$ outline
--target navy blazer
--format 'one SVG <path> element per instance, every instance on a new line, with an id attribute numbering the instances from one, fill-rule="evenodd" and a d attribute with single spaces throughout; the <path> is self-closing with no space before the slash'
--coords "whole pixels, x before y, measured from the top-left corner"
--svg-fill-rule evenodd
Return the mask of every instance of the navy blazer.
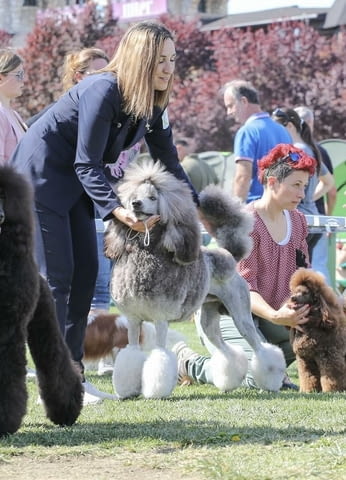
<path id="1" fill-rule="evenodd" d="M 10 161 L 18 170 L 28 176 L 34 187 L 35 201 L 64 216 L 77 201 L 84 191 L 93 201 L 101 217 L 106 220 L 112 216 L 112 210 L 120 205 L 105 172 L 104 165 L 116 162 L 120 152 L 132 146 L 144 137 L 153 159 L 161 161 L 171 173 L 189 184 L 196 203 L 198 204 L 198 197 L 179 162 L 177 152 L 172 139 L 172 132 L 170 126 L 165 124 L 162 117 L 163 112 L 155 107 L 153 118 L 140 120 L 134 125 L 131 118 L 121 110 L 122 100 L 118 87 L 116 77 L 111 73 L 97 73 L 87 77 L 69 90 L 45 113 L 29 128 L 16 148 Z"/>

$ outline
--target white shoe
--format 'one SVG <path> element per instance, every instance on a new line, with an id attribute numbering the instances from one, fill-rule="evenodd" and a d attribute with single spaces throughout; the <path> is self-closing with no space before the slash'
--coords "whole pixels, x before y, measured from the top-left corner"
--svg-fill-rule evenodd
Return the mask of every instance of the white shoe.
<path id="1" fill-rule="evenodd" d="M 176 354 L 178 366 L 178 384 L 183 385 L 190 385 L 193 383 L 193 379 L 188 375 L 187 364 L 188 361 L 194 361 L 201 356 L 195 352 L 190 348 L 186 344 L 184 341 L 180 341 L 172 347 L 172 351 Z"/>
<path id="2" fill-rule="evenodd" d="M 83 406 L 89 405 L 102 403 L 102 398 L 92 395 L 86 392 L 84 392 L 83 399 Z M 41 396 L 39 394 L 36 403 L 38 405 L 43 405 L 43 401 Z"/>
<path id="3" fill-rule="evenodd" d="M 99 390 L 89 382 L 85 381 L 82 385 L 83 385 L 85 393 L 85 395 L 87 394 L 94 397 L 101 399 L 101 400 L 106 398 L 109 399 L 117 399 L 119 398 L 115 395 L 104 392 L 103 392 Z"/>
<path id="4" fill-rule="evenodd" d="M 27 367 L 26 370 L 27 374 L 26 372 L 26 379 L 29 380 L 35 380 L 36 378 L 36 371 L 34 369 Z"/>
<path id="5" fill-rule="evenodd" d="M 98 404 L 103 402 L 102 398 L 92 395 L 86 392 L 84 392 L 83 401 L 83 406 L 89 405 L 93 405 Z"/>

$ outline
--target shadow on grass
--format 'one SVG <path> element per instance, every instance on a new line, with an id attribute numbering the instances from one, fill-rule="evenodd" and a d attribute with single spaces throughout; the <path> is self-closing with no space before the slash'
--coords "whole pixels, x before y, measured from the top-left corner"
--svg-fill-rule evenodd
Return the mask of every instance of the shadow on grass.
<path id="1" fill-rule="evenodd" d="M 301 443 L 308 444 L 326 435 L 336 437 L 344 438 L 346 429 L 337 432 L 333 430 L 318 429 L 290 426 L 278 428 L 259 426 L 250 426 L 233 428 L 228 424 L 215 421 L 162 421 L 158 420 L 133 424 L 114 421 L 113 423 L 91 422 L 76 423 L 73 427 L 59 427 L 52 425 L 32 424 L 23 431 L 23 429 L 11 436 L 1 439 L 0 446 L 4 447 L 8 446 L 20 448 L 28 446 L 52 447 L 57 446 L 80 447 L 103 445 L 110 443 L 112 447 L 121 446 L 128 441 L 136 442 L 137 447 L 141 442 L 144 448 L 150 442 L 152 446 L 160 447 L 170 445 L 175 448 L 207 446 L 213 448 L 234 445 L 235 449 L 239 445 L 246 445 L 257 444 L 268 445 L 279 442 Z"/>
<path id="2" fill-rule="evenodd" d="M 253 410 L 258 408 L 258 415 L 261 416 L 261 404 L 273 401 L 274 413 L 278 405 L 288 401 L 287 411 L 303 410 L 307 407 L 312 408 L 311 401 L 326 402 L 327 411 L 331 410 L 333 399 L 346 400 L 346 393 L 322 394 L 303 394 L 287 391 L 275 393 L 242 388 L 224 394 L 209 385 L 188 387 L 177 387 L 168 399 L 154 400 L 144 400 L 143 398 L 114 402 L 106 399 L 103 411 L 95 410 L 95 407 L 86 407 L 75 425 L 71 427 L 59 427 L 52 424 L 47 420 L 34 418 L 26 424 L 15 434 L 0 440 L 0 447 L 22 448 L 35 446 L 46 447 L 82 447 L 95 446 L 120 447 L 132 442 L 145 448 L 149 445 L 159 448 L 167 445 L 175 449 L 183 448 L 188 446 L 197 447 L 206 446 L 214 448 L 232 445 L 266 445 L 289 442 L 309 444 L 326 435 L 337 438 L 343 438 L 346 432 L 344 427 L 335 429 L 335 425 L 323 428 L 314 428 L 313 423 L 309 426 L 294 425 L 294 413 L 289 424 L 283 426 L 256 424 L 261 422 L 254 421 Z M 206 416 L 201 415 L 199 419 L 189 418 L 189 413 L 185 413 L 185 418 L 174 419 L 174 415 L 182 416 L 181 412 L 189 412 L 191 408 L 206 408 Z M 226 413 L 238 406 L 237 412 L 245 417 L 243 424 L 233 427 L 231 418 Z M 145 419 L 148 409 L 155 413 L 155 418 Z M 246 423 L 246 418 L 248 405 L 253 412 Z M 226 400 L 226 404 L 221 408 L 215 404 Z"/>
<path id="3" fill-rule="evenodd" d="M 306 393 L 302 393 L 292 390 L 285 390 L 277 392 L 272 392 L 246 388 L 239 388 L 233 391 L 224 393 L 219 391 L 212 391 L 205 393 L 196 392 L 196 388 L 191 389 L 191 393 L 188 391 L 190 387 L 178 387 L 172 392 L 175 395 L 161 401 L 180 401 L 189 399 L 190 400 L 203 400 L 207 399 L 212 400 L 223 400 L 228 398 L 234 400 L 238 399 L 242 401 L 245 399 L 254 400 L 276 400 L 293 402 L 291 400 L 302 401 L 302 399 L 325 402 L 333 399 L 342 398 L 346 400 L 346 392 L 338 392 L 324 393 L 320 392 Z M 211 387 L 207 387 L 209 391 Z"/>

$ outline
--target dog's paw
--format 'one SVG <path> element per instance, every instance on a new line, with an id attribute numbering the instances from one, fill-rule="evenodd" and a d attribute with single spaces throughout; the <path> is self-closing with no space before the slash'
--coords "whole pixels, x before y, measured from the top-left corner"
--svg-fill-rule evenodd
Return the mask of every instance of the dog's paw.
<path id="1" fill-rule="evenodd" d="M 142 375 L 142 393 L 145 398 L 163 398 L 169 396 L 177 383 L 178 376 L 177 371 L 177 362 L 175 354 L 168 350 L 161 348 L 155 348 L 150 354 L 144 364 Z"/>
<path id="2" fill-rule="evenodd" d="M 120 351 L 116 358 L 113 373 L 113 386 L 115 391 L 120 399 L 124 399 L 141 395 L 142 385 L 142 381 L 141 381 L 143 365 L 147 356 L 138 346 L 128 346 L 125 348 L 120 350 Z"/>
<path id="3" fill-rule="evenodd" d="M 224 351 L 218 350 L 212 355 L 210 362 L 210 367 L 214 385 L 220 390 L 226 392 L 239 387 L 244 379 L 246 375 L 248 367 L 248 359 L 242 347 L 235 345 L 226 344 L 226 348 Z"/>
<path id="4" fill-rule="evenodd" d="M 251 361 L 251 371 L 257 386 L 261 389 L 271 391 L 277 391 L 281 388 L 286 369 L 286 362 L 282 350 L 278 347 L 269 343 L 261 343 L 261 347 L 256 351 Z"/>

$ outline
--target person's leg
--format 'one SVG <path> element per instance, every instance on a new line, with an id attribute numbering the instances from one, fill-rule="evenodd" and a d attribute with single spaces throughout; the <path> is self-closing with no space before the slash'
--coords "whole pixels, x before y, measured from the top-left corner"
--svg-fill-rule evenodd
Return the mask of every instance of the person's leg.
<path id="1" fill-rule="evenodd" d="M 196 354 L 183 342 L 178 343 L 174 350 L 178 358 L 178 368 L 182 377 L 187 376 L 199 383 L 208 383 L 213 384 L 213 380 L 210 365 L 210 356 Z M 243 337 L 242 338 L 234 324 L 232 317 L 225 315 L 220 315 L 220 328 L 222 337 L 224 341 L 232 345 L 240 345 L 246 352 L 249 362 L 253 355 L 253 350 Z M 200 320 L 200 310 L 195 314 L 195 325 L 202 344 L 207 348 L 211 356 L 215 351 L 215 347 L 208 339 L 205 335 L 201 327 Z M 245 382 L 246 385 L 253 386 L 254 382 L 250 372 Z M 263 338 L 262 334 L 258 332 L 261 337 Z"/>
<path id="2" fill-rule="evenodd" d="M 87 197 L 83 197 L 70 214 L 62 217 L 37 204 L 38 221 L 41 233 L 36 239 L 37 257 L 41 273 L 45 274 L 54 297 L 60 329 L 65 336 L 66 342 L 71 352 L 72 358 L 80 364 L 81 372 L 84 378 L 82 360 L 85 329 L 92 296 L 94 290 L 97 271 L 97 255 L 95 226 L 91 204 Z M 105 398 L 114 396 L 99 391 L 83 378 L 85 391 L 83 404 L 96 403 Z"/>
<path id="3" fill-rule="evenodd" d="M 88 323 L 92 322 L 96 317 L 100 310 L 107 310 L 108 312 L 111 303 L 110 292 L 110 280 L 112 264 L 112 261 L 104 256 L 104 232 L 107 224 L 100 218 L 95 218 L 98 259 L 98 271 L 94 293 L 91 304 L 91 309 L 88 316 Z M 98 363 L 98 375 L 112 374 L 113 370 L 113 360 L 111 356 L 107 356 L 100 359 Z"/>
<path id="4" fill-rule="evenodd" d="M 68 216 L 61 216 L 39 204 L 36 204 L 36 211 L 38 223 L 38 229 L 36 237 L 36 257 L 41 275 L 46 277 L 54 298 L 55 302 L 57 317 L 62 334 L 65 335 L 65 331 L 67 316 L 67 308 L 70 291 L 73 272 L 73 255 L 71 234 L 70 227 L 70 221 Z"/>
<path id="5" fill-rule="evenodd" d="M 188 347 L 184 341 L 180 341 L 172 347 L 172 351 L 176 354 L 178 363 L 178 383 L 183 384 L 191 384 L 193 380 L 201 384 L 208 383 L 213 384 L 210 366 L 210 357 L 208 356 L 198 354 Z"/>
<path id="6" fill-rule="evenodd" d="M 199 355 L 194 352 L 181 341 L 179 347 L 175 349 L 178 359 L 178 368 L 182 376 L 186 375 L 199 383 L 213 383 L 212 375 L 210 367 L 210 357 Z M 285 327 L 273 328 L 271 327 L 278 327 L 265 320 L 254 316 L 254 323 L 258 334 L 262 341 L 271 343 L 280 347 L 283 351 L 287 365 L 291 364 L 295 359 L 289 340 L 289 332 Z M 222 337 L 224 341 L 232 345 L 240 345 L 246 353 L 250 363 L 254 352 L 251 347 L 239 333 L 231 317 L 227 315 L 221 315 L 220 320 L 220 328 Z M 201 341 L 212 355 L 216 348 L 211 344 L 202 331 L 200 324 L 200 315 L 196 315 L 195 320 L 197 331 L 200 337 Z M 258 388 L 252 375 L 250 368 L 242 385 L 253 388 Z M 288 378 L 284 382 L 283 386 L 290 388 L 295 388 Z"/>
<path id="7" fill-rule="evenodd" d="M 102 219 L 98 218 L 95 219 L 97 239 L 98 263 L 98 271 L 93 299 L 92 298 L 91 309 L 99 309 L 108 310 L 110 303 L 110 292 L 109 287 L 111 270 L 112 264 L 111 260 L 104 256 L 104 235 L 105 225 Z"/>
<path id="8" fill-rule="evenodd" d="M 313 249 L 312 256 L 311 265 L 312 269 L 322 274 L 324 277 L 328 285 L 331 286 L 331 280 L 328 265 L 328 238 L 326 233 L 323 233 Z"/>
<path id="9" fill-rule="evenodd" d="M 229 342 L 231 344 L 236 344 L 241 346 L 246 353 L 249 361 L 251 360 L 253 354 L 253 350 L 245 339 L 241 336 L 234 323 L 232 319 L 229 315 L 220 315 L 220 328 L 222 337 L 225 342 Z M 198 310 L 195 315 L 195 323 L 197 332 L 199 336 L 201 342 L 207 349 L 211 355 L 215 351 L 215 347 L 208 339 L 202 329 L 200 319 L 200 314 L 201 310 Z"/>
<path id="10" fill-rule="evenodd" d="M 93 216 L 93 209 L 90 199 L 84 194 L 70 212 L 70 223 L 74 266 L 69 299 L 68 304 L 65 339 L 71 351 L 73 359 L 80 364 L 83 370 L 82 360 L 83 354 L 83 347 L 86 325 L 95 286 L 97 271 L 97 253 L 95 223 Z"/>
<path id="11" fill-rule="evenodd" d="M 313 256 L 313 251 L 318 241 L 322 235 L 323 234 L 317 233 L 309 233 L 306 240 L 308 245 L 308 250 L 310 262 Z"/>

